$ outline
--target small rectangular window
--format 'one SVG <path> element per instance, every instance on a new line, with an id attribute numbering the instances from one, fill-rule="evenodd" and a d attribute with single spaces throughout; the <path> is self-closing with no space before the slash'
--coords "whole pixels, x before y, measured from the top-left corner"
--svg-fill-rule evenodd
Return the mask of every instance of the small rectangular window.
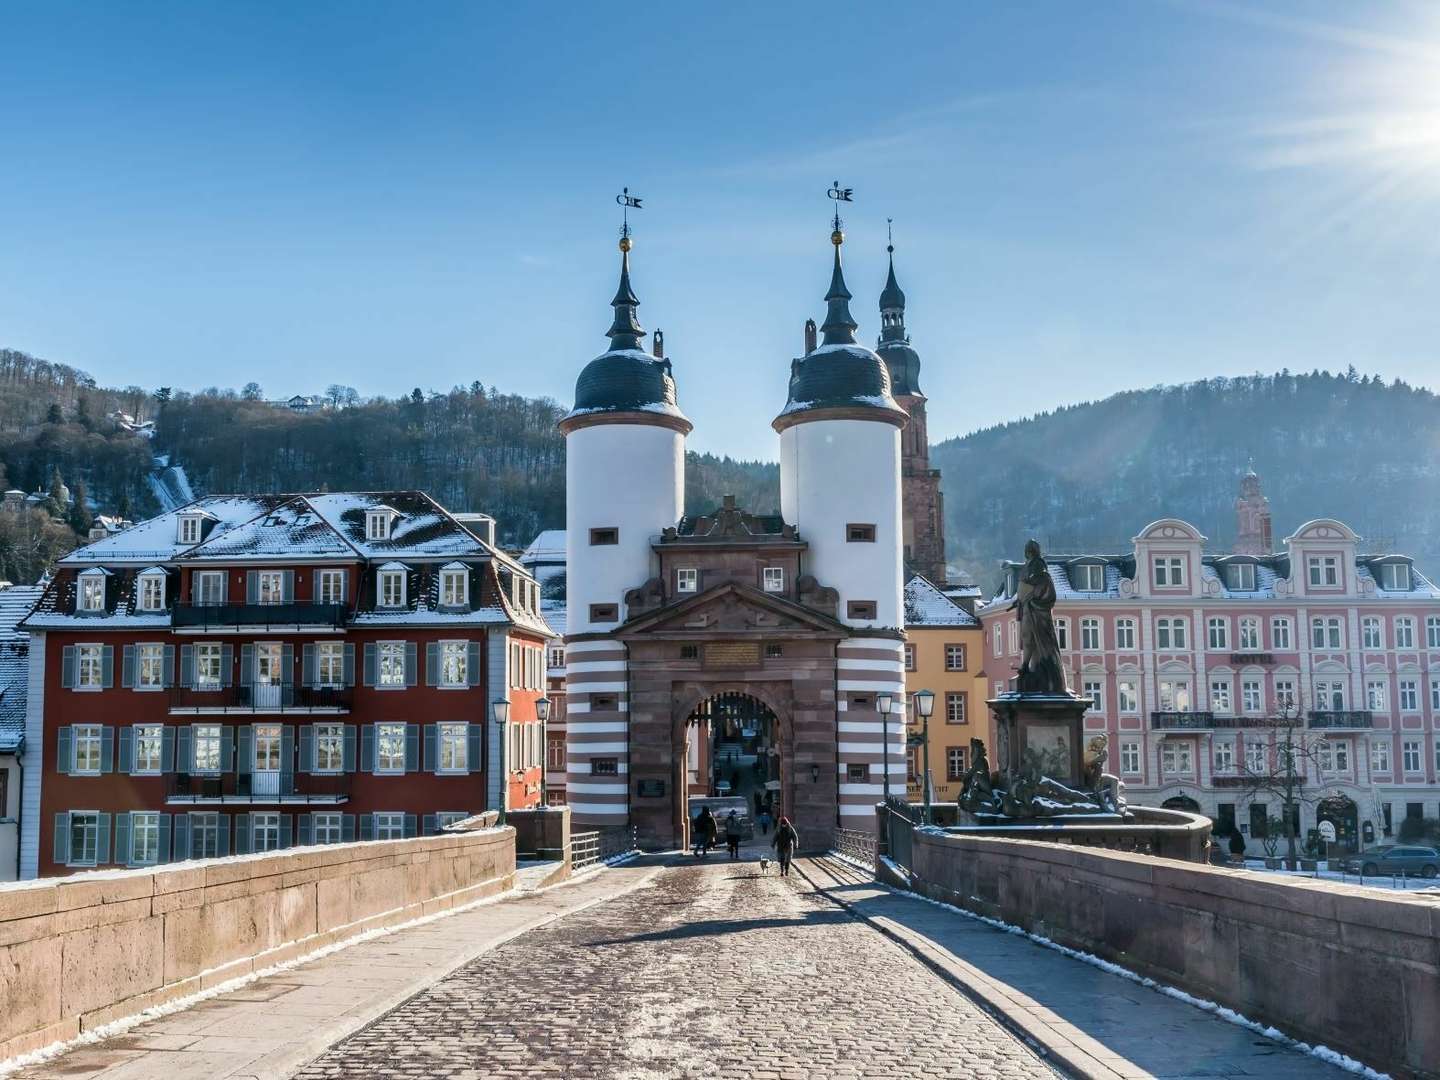
<path id="1" fill-rule="evenodd" d="M 863 783 L 867 781 L 869 772 L 868 766 L 861 764 L 850 764 L 847 768 L 847 780 L 852 783 Z"/>
<path id="2" fill-rule="evenodd" d="M 957 643 L 947 643 L 944 648 L 945 670 L 951 672 L 961 672 L 966 670 L 966 645 Z"/>
<path id="3" fill-rule="evenodd" d="M 872 620 L 877 618 L 876 602 L 868 600 L 852 600 L 847 602 L 847 618 L 855 620 Z"/>
<path id="4" fill-rule="evenodd" d="M 600 712 L 615 711 L 618 707 L 618 697 L 613 694 L 591 694 L 589 698 L 591 712 Z"/>
<path id="5" fill-rule="evenodd" d="M 699 570 L 695 568 L 677 568 L 676 573 L 676 587 L 677 593 L 694 593 L 698 591 Z"/>
<path id="6" fill-rule="evenodd" d="M 591 771 L 593 775 L 606 775 L 611 776 L 618 775 L 618 758 L 591 758 Z"/>
<path id="7" fill-rule="evenodd" d="M 337 605 L 345 602 L 346 583 L 345 571 L 338 569 L 323 569 L 315 572 L 316 595 L 318 603 L 329 605 Z"/>
<path id="8" fill-rule="evenodd" d="M 1071 572 L 1072 582 L 1072 588 L 1078 591 L 1097 592 L 1104 590 L 1104 567 L 1100 565 L 1088 564 L 1074 567 Z"/>
<path id="9" fill-rule="evenodd" d="M 693 644 L 680 645 L 679 656 L 681 660 L 693 660 L 698 659 L 699 653 L 698 645 Z"/>
<path id="10" fill-rule="evenodd" d="M 765 658 L 778 658 L 783 656 L 783 648 L 781 644 L 777 643 L 766 643 L 764 652 Z"/>
<path id="11" fill-rule="evenodd" d="M 916 665 L 916 651 L 914 643 L 906 643 L 904 646 L 904 669 L 908 672 L 913 672 L 917 670 Z"/>
<path id="12" fill-rule="evenodd" d="M 406 573 L 402 570 L 381 570 L 378 576 L 377 606 L 385 608 L 403 607 L 406 603 Z"/>
<path id="13" fill-rule="evenodd" d="M 162 611 L 165 606 L 165 577 L 160 574 L 143 575 L 139 578 L 140 586 L 139 605 L 141 611 Z"/>
<path id="14" fill-rule="evenodd" d="M 851 523 L 846 525 L 846 542 L 876 542 L 876 528 L 874 524 L 862 523 Z"/>
<path id="15" fill-rule="evenodd" d="M 847 700 L 847 705 L 850 710 L 870 710 L 875 708 L 875 702 L 872 695 L 864 693 L 849 693 Z"/>
<path id="16" fill-rule="evenodd" d="M 618 621 L 618 609 L 616 604 L 591 604 L 590 609 L 590 622 L 595 623 L 606 623 Z"/>
<path id="17" fill-rule="evenodd" d="M 779 567 L 765 567 L 763 571 L 763 590 L 766 592 L 779 593 L 784 591 L 784 569 Z"/>
<path id="18" fill-rule="evenodd" d="M 591 528 L 589 535 L 590 539 L 590 544 L 594 546 L 618 544 L 618 528 L 612 527 Z"/>

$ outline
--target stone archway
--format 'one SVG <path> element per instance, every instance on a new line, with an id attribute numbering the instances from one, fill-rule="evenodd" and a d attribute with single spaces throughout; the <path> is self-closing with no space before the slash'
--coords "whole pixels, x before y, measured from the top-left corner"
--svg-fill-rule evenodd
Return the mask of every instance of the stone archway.
<path id="1" fill-rule="evenodd" d="M 1343 794 L 1336 794 L 1321 799 L 1316 806 L 1316 823 L 1327 821 L 1331 822 L 1336 831 L 1335 843 L 1339 850 L 1351 853 L 1357 852 L 1360 847 L 1360 833 L 1358 817 L 1358 807 L 1354 800 Z"/>
<path id="2" fill-rule="evenodd" d="M 1197 800 L 1187 795 L 1181 794 L 1166 799 L 1161 804 L 1161 808 L 1197 813 L 1201 813 L 1201 807 Z"/>

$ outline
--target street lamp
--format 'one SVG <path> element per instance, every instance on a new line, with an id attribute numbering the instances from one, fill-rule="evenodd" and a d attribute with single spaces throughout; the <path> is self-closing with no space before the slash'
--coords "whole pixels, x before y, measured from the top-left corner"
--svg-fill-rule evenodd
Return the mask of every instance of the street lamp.
<path id="1" fill-rule="evenodd" d="M 888 761 L 889 740 L 888 731 L 889 718 L 895 700 L 890 692 L 881 692 L 877 697 L 877 707 L 882 716 L 883 754 L 883 792 L 884 800 L 888 806 L 890 799 L 890 777 Z"/>
<path id="2" fill-rule="evenodd" d="M 548 805 L 548 796 L 546 780 L 548 764 L 548 737 L 545 729 L 549 719 L 552 703 L 547 697 L 541 696 L 535 703 L 537 717 L 542 729 L 542 747 L 546 758 L 542 761 L 540 789 L 541 796 L 540 805 L 542 809 Z"/>
<path id="3" fill-rule="evenodd" d="M 922 719 L 923 771 L 922 781 L 923 789 L 923 822 L 928 825 L 931 820 L 931 797 L 928 723 L 933 711 L 935 694 L 927 689 L 921 689 L 913 695 L 916 710 Z"/>
<path id="4" fill-rule="evenodd" d="M 505 697 L 492 702 L 492 712 L 499 734 L 499 809 L 498 824 L 506 824 L 506 813 L 508 801 L 508 778 L 506 756 L 506 726 L 509 720 L 510 702 Z"/>

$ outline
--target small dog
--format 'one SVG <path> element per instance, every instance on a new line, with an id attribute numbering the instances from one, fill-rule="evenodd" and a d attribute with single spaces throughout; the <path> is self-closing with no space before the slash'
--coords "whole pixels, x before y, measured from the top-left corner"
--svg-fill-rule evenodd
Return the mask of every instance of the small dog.
<path id="1" fill-rule="evenodd" d="M 771 864 L 771 860 L 767 857 L 761 857 L 760 862 L 760 866 L 762 875 L 768 875 L 769 868 Z"/>

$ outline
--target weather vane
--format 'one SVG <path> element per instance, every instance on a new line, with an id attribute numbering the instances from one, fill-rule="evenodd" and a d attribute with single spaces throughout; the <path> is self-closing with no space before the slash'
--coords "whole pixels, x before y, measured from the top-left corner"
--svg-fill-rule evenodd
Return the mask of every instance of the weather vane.
<path id="1" fill-rule="evenodd" d="M 887 252 L 893 253 L 893 231 L 892 227 L 893 219 L 887 217 Z"/>
<path id="2" fill-rule="evenodd" d="M 843 237 L 841 231 L 843 223 L 838 212 L 838 204 L 842 202 L 853 202 L 853 188 L 840 188 L 840 182 L 836 179 L 827 193 L 829 198 L 836 202 L 836 206 L 832 224 L 833 228 L 832 241 L 838 244 L 840 241 L 836 237 Z"/>
<path id="3" fill-rule="evenodd" d="M 628 224 L 628 209 L 633 208 L 638 210 L 642 208 L 642 196 L 629 194 L 628 187 L 622 188 L 622 194 L 616 196 L 616 203 L 622 206 L 622 228 L 621 245 L 622 251 L 628 251 L 631 245 L 630 236 L 630 230 Z"/>

